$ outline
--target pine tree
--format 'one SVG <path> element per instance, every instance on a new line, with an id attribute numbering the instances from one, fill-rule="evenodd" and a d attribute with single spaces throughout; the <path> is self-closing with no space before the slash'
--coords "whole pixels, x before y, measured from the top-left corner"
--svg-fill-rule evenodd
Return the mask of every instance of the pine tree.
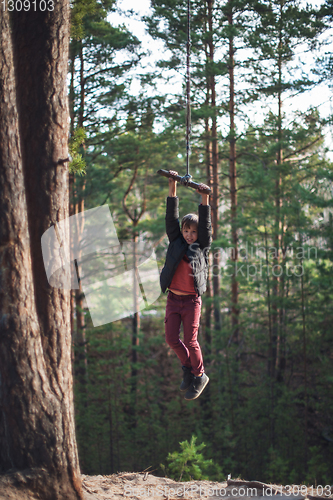
<path id="1" fill-rule="evenodd" d="M 41 247 L 41 237 L 46 230 L 68 215 L 68 188 L 67 177 L 68 149 L 68 108 L 65 88 L 67 67 L 69 29 L 69 10 L 67 1 L 55 2 L 53 12 L 45 11 L 12 12 L 9 20 L 8 11 L 2 11 L 0 35 L 1 56 L 0 71 L 1 138 L 0 144 L 1 224 L 1 309 L 2 315 L 0 340 L 1 399 L 0 472 L 16 469 L 22 473 L 21 481 L 42 499 L 83 499 L 75 435 L 70 348 L 69 293 L 49 286 L 46 278 Z"/>

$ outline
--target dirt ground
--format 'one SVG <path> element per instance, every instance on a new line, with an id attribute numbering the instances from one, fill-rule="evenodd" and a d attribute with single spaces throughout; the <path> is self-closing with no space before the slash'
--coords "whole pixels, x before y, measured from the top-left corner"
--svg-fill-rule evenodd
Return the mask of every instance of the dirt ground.
<path id="1" fill-rule="evenodd" d="M 289 499 L 300 500 L 307 498 L 311 500 L 322 498 L 333 498 L 333 487 L 322 492 L 321 489 L 300 487 L 295 485 L 289 486 L 270 485 L 254 481 L 230 480 L 223 482 L 201 481 L 177 482 L 171 479 L 158 477 L 148 473 L 122 473 L 109 476 L 83 476 L 83 487 L 85 500 L 108 500 L 112 499 L 147 500 L 155 499 L 164 500 L 191 500 L 204 499 L 219 500 L 223 499 L 238 500 L 248 500 L 254 497 L 268 499 L 274 496 L 274 500 L 281 499 L 285 500 Z"/>
<path id="2" fill-rule="evenodd" d="M 307 488 L 294 485 L 290 486 L 270 485 L 254 481 L 230 480 L 223 482 L 201 481 L 177 482 L 171 479 L 155 476 L 150 473 L 136 473 L 126 472 L 105 476 L 92 476 L 82 475 L 82 484 L 84 500 L 165 500 L 192 500 L 203 499 L 219 500 L 223 499 L 230 500 L 245 500 L 265 498 L 265 500 L 274 497 L 274 500 L 304 500 L 333 499 L 333 487 L 328 487 L 324 490 L 318 487 Z M 0 481 L 0 500 L 39 500 L 32 491 L 24 487 L 24 481 L 18 488 L 7 476 L 1 476 Z"/>

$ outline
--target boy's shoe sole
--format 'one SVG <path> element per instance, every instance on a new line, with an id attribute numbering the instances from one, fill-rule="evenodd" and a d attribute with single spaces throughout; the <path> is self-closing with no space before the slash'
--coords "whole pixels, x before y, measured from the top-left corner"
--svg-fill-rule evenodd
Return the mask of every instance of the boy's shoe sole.
<path id="1" fill-rule="evenodd" d="M 186 400 L 193 400 L 198 398 L 201 394 L 207 385 L 209 381 L 209 377 L 204 373 L 203 373 L 202 377 L 194 377 L 194 378 L 190 387 L 188 391 L 186 392 L 185 397 Z"/>

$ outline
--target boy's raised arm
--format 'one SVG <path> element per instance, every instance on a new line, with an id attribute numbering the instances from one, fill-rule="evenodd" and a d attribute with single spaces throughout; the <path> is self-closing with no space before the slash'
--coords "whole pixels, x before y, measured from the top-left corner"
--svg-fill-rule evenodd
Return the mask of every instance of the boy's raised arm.
<path id="1" fill-rule="evenodd" d="M 169 177 L 169 192 L 167 200 L 166 209 L 166 230 L 169 241 L 173 241 L 178 237 L 180 233 L 179 220 L 179 201 L 177 197 L 177 181 Z M 176 171 L 170 171 L 175 174 L 178 175 Z"/>
<path id="2" fill-rule="evenodd" d="M 209 187 L 201 183 L 197 191 L 197 192 L 201 194 L 202 202 L 199 206 L 199 215 L 198 234 L 198 238 L 203 249 L 204 248 L 209 249 L 211 245 L 212 237 L 211 214 L 211 209 L 209 203 L 209 195 L 202 192 L 201 190 Z"/>
<path id="3" fill-rule="evenodd" d="M 169 192 L 168 196 L 171 197 L 176 197 L 177 195 L 177 181 L 170 177 L 169 176 L 168 182 L 169 180 Z M 175 175 L 178 175 L 178 172 L 174 171 L 171 171 L 169 172 Z"/>
<path id="4" fill-rule="evenodd" d="M 209 194 L 203 193 L 202 190 L 205 189 L 209 188 L 208 186 L 202 183 L 198 186 L 197 192 L 201 194 L 202 200 L 202 205 L 206 205 L 205 206 L 209 205 Z"/>

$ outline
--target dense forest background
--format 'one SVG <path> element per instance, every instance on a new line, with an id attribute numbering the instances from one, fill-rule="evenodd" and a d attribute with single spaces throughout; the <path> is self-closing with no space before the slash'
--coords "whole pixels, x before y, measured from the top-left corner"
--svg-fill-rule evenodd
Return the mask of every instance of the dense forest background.
<path id="1" fill-rule="evenodd" d="M 285 483 L 332 484 L 333 456 L 333 199 L 333 164 L 329 149 L 331 136 L 332 34 L 332 1 L 315 6 L 294 0 L 191 0 L 191 70 L 192 142 L 190 171 L 196 181 L 210 184 L 214 234 L 210 262 L 209 288 L 203 299 L 200 338 L 210 385 L 199 400 L 186 403 L 178 389 L 181 378 L 180 363 L 164 342 L 165 295 L 140 314 L 94 328 L 81 290 L 72 291 L 72 325 L 77 433 L 81 467 L 85 474 L 106 474 L 126 470 L 151 470 L 158 474 L 177 474 L 175 464 L 181 455 L 191 461 L 197 453 L 197 473 L 216 480 L 228 476 Z M 117 4 L 112 0 L 75 0 L 72 4 L 72 24 L 69 67 L 71 170 L 70 176 L 71 214 L 108 203 L 121 242 L 149 241 L 154 247 L 161 269 L 167 248 L 164 221 L 167 180 L 155 174 L 159 168 L 174 169 L 185 175 L 185 90 L 187 3 L 183 0 L 151 0 L 151 13 L 142 20 L 158 52 L 149 55 L 138 38 L 123 25 L 111 22 Z M 179 185 L 181 215 L 196 210 L 201 196 Z"/>

